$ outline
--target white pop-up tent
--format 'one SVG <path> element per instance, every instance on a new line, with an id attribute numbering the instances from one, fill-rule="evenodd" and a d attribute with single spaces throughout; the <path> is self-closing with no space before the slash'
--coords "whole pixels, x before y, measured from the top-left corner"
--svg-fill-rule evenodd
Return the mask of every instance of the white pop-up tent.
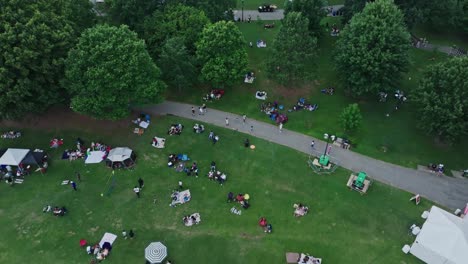
<path id="1" fill-rule="evenodd" d="M 468 218 L 461 218 L 450 213 L 440 208 L 433 206 L 426 221 L 423 225 L 420 231 L 410 249 L 410 253 L 428 264 L 464 264 L 468 263 Z"/>
<path id="2" fill-rule="evenodd" d="M 112 149 L 111 149 L 107 157 L 106 162 L 107 166 L 108 166 L 112 168 L 127 168 L 132 167 L 135 163 L 134 164 L 136 157 L 135 153 L 129 148 L 127 147 L 120 147 Z"/>
<path id="3" fill-rule="evenodd" d="M 18 166 L 28 154 L 31 151 L 27 149 L 21 149 L 9 148 L 0 158 L 0 165 Z"/>

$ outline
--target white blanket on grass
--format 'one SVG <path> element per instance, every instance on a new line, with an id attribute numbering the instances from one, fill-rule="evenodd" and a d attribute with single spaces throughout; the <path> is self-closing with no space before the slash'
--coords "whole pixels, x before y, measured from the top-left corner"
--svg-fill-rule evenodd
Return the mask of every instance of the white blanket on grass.
<path id="1" fill-rule="evenodd" d="M 85 164 L 93 164 L 100 163 L 103 159 L 106 153 L 103 151 L 91 151 L 89 157 L 88 155 L 85 161 Z"/>
<path id="2" fill-rule="evenodd" d="M 100 247 L 102 248 L 104 243 L 107 242 L 108 242 L 112 245 L 116 239 L 117 237 L 117 235 L 110 233 L 108 233 L 106 232 L 99 243 Z"/>
<path id="3" fill-rule="evenodd" d="M 152 146 L 156 148 L 165 148 L 165 140 L 166 142 L 165 138 L 163 138 L 155 137 L 157 141 L 157 144 L 152 143 Z"/>

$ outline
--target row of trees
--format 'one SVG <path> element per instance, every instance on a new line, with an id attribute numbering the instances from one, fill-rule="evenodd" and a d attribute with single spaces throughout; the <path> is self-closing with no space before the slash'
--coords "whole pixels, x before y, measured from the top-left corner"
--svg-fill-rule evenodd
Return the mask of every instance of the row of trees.
<path id="1" fill-rule="evenodd" d="M 51 105 L 59 103 L 69 103 L 75 111 L 99 118 L 115 119 L 126 116 L 132 103 L 155 102 L 161 98 L 167 84 L 179 88 L 193 84 L 201 74 L 200 80 L 216 85 L 230 84 L 244 74 L 247 63 L 245 41 L 238 29 L 232 22 L 215 22 L 229 15 L 226 11 L 235 6 L 235 1 L 176 1 L 129 1 L 107 0 L 104 10 L 108 16 L 97 18 L 89 0 L 57 0 L 32 2 L 24 0 L 5 0 L 0 7 L 0 93 L 0 114 L 6 118 L 20 117 L 29 112 L 41 112 Z M 110 27 L 106 22 L 118 24 Z M 130 26 L 117 26 L 125 22 Z"/>

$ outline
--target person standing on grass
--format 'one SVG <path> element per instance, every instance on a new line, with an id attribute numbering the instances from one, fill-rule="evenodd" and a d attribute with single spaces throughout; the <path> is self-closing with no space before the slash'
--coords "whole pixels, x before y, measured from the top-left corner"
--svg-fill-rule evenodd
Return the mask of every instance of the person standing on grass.
<path id="1" fill-rule="evenodd" d="M 144 186 L 144 182 L 142 178 L 140 177 L 138 180 L 139 187 L 141 190 Z"/>
<path id="2" fill-rule="evenodd" d="M 127 236 L 127 232 L 124 230 L 123 229 L 122 234 L 123 238 L 125 239 L 129 238 Z"/>
<path id="3" fill-rule="evenodd" d="M 192 106 L 191 110 L 192 114 L 192 116 L 195 116 L 195 108 Z"/>
<path id="4" fill-rule="evenodd" d="M 229 120 L 227 116 L 225 119 L 225 125 L 228 126 L 229 126 Z"/>
<path id="5" fill-rule="evenodd" d="M 132 229 L 130 229 L 129 234 L 128 234 L 131 240 L 132 239 L 133 239 L 135 235 Z"/>
<path id="6" fill-rule="evenodd" d="M 79 172 L 75 172 L 76 177 L 78 182 L 81 182 L 81 174 Z"/>
<path id="7" fill-rule="evenodd" d="M 72 189 L 73 187 L 73 190 L 77 191 L 77 186 L 75 182 L 73 181 L 70 182 Z"/>
<path id="8" fill-rule="evenodd" d="M 243 124 L 247 123 L 246 122 L 246 116 L 244 113 L 242 117 L 243 121 Z"/>
<path id="9" fill-rule="evenodd" d="M 140 188 L 136 186 L 133 188 L 133 190 L 137 196 L 137 198 L 140 198 Z"/>

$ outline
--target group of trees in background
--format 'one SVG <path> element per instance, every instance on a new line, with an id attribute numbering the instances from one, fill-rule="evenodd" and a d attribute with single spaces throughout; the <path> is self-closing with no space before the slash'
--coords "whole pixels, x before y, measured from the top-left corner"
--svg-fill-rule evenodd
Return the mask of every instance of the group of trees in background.
<path id="1" fill-rule="evenodd" d="M 218 85 L 227 85 L 244 74 L 247 58 L 242 35 L 232 22 L 217 22 L 230 17 L 236 0 L 203 0 L 199 1 L 181 0 L 164 0 L 136 1 L 107 0 L 101 10 L 96 10 L 89 0 L 53 0 L 47 1 L 5 0 L 0 7 L 0 109 L 0 115 L 5 118 L 19 117 L 31 112 L 40 112 L 57 103 L 70 104 L 73 110 L 96 118 L 115 119 L 121 118 L 128 114 L 131 105 L 136 103 L 157 102 L 168 84 L 179 89 L 194 84 L 201 70 L 202 80 Z M 224 41 L 224 48 L 212 40 L 215 34 L 218 42 Z M 96 16 L 97 12 L 106 16 Z M 162 65 L 161 70 L 156 64 Z"/>

